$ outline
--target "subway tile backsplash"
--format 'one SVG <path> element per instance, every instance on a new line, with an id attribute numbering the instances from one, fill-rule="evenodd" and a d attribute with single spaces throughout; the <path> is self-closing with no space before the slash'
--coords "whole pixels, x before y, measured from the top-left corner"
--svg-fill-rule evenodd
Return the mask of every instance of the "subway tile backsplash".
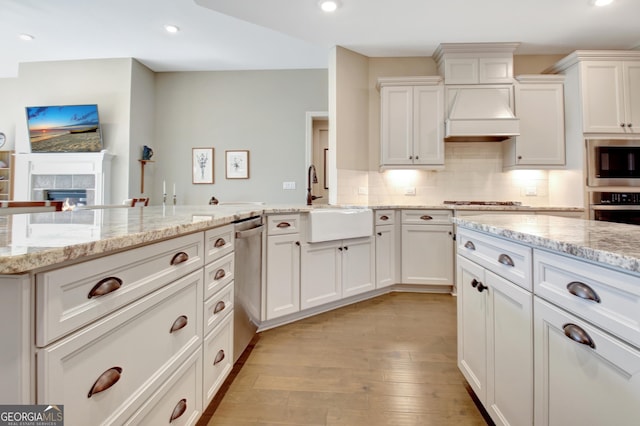
<path id="1" fill-rule="evenodd" d="M 542 170 L 525 170 L 502 172 L 502 143 L 490 142 L 457 142 L 445 144 L 445 169 L 440 171 L 400 170 L 390 170 L 383 172 L 369 171 L 338 170 L 338 203 L 366 203 L 374 205 L 396 204 L 401 205 L 436 205 L 445 200 L 520 201 L 523 205 L 538 206 L 547 206 L 549 202 L 548 173 Z M 361 187 L 368 187 L 368 195 L 359 194 Z M 415 195 L 406 195 L 415 191 Z"/>

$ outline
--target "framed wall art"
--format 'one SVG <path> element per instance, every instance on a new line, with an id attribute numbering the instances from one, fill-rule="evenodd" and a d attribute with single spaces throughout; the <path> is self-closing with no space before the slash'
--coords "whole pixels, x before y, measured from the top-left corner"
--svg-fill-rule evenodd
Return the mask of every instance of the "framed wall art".
<path id="1" fill-rule="evenodd" d="M 226 151 L 226 179 L 249 179 L 249 150 L 235 150 L 233 151 Z"/>
<path id="2" fill-rule="evenodd" d="M 192 184 L 214 184 L 214 148 L 192 148 Z"/>

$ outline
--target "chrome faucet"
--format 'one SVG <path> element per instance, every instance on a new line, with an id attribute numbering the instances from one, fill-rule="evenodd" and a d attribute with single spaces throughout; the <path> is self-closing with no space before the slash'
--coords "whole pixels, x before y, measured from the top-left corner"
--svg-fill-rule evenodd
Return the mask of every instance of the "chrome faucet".
<path id="1" fill-rule="evenodd" d="M 307 205 L 312 205 L 312 201 L 319 198 L 322 198 L 322 196 L 316 196 L 312 195 L 312 184 L 314 183 L 318 183 L 318 181 L 315 167 L 313 164 L 309 166 L 308 172 L 308 176 L 307 199 Z"/>

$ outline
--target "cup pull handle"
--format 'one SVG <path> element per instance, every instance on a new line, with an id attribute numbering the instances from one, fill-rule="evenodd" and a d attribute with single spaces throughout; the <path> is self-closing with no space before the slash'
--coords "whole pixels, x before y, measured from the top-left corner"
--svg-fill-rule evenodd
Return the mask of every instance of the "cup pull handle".
<path id="1" fill-rule="evenodd" d="M 224 269 L 220 269 L 216 271 L 214 278 L 214 280 L 219 280 L 225 277 L 226 275 L 226 273 Z"/>
<path id="2" fill-rule="evenodd" d="M 214 314 L 217 314 L 222 311 L 226 308 L 226 305 L 224 301 L 218 301 L 214 308 Z"/>
<path id="3" fill-rule="evenodd" d="M 185 399 L 181 399 L 177 404 L 174 408 L 174 409 L 170 418 L 170 423 L 177 419 L 183 415 L 187 408 L 187 400 Z"/>
<path id="4" fill-rule="evenodd" d="M 381 215 L 379 219 L 383 221 L 385 221 L 389 220 L 389 216 L 385 215 Z"/>
<path id="5" fill-rule="evenodd" d="M 170 263 L 171 265 L 175 266 L 185 262 L 188 261 L 189 257 L 187 253 L 183 252 L 178 252 L 180 253 L 175 254 L 172 259 Z"/>
<path id="6" fill-rule="evenodd" d="M 574 324 L 569 323 L 564 325 L 563 326 L 564 334 L 572 340 L 576 342 L 590 347 L 595 349 L 595 344 L 587 332 L 579 326 Z"/>
<path id="7" fill-rule="evenodd" d="M 225 359 L 225 354 L 224 350 L 220 349 L 217 353 L 213 363 L 214 366 L 221 362 Z"/>
<path id="8" fill-rule="evenodd" d="M 419 217 L 421 218 L 419 219 L 427 221 L 428 220 L 432 220 L 433 218 L 432 216 L 428 215 L 423 215 Z"/>
<path id="9" fill-rule="evenodd" d="M 500 254 L 498 258 L 498 262 L 506 266 L 514 267 L 515 265 L 511 257 L 505 254 Z"/>
<path id="10" fill-rule="evenodd" d="M 224 238 L 219 238 L 215 241 L 214 246 L 215 248 L 219 248 L 224 246 L 225 244 L 226 246 L 226 242 Z"/>
<path id="11" fill-rule="evenodd" d="M 185 327 L 188 323 L 188 317 L 184 315 L 182 315 L 175 320 L 171 327 L 170 332 L 171 333 L 175 332 Z"/>
<path id="12" fill-rule="evenodd" d="M 87 397 L 90 398 L 95 394 L 99 393 L 108 389 L 114 385 L 120 379 L 122 371 L 122 367 L 112 367 L 100 375 L 91 388 L 89 392 Z"/>
<path id="13" fill-rule="evenodd" d="M 286 222 L 281 222 L 276 225 L 277 229 L 278 228 L 284 229 L 290 227 L 291 225 L 290 223 Z"/>
<path id="14" fill-rule="evenodd" d="M 599 296 L 591 287 L 584 283 L 578 281 L 574 281 L 567 284 L 567 290 L 572 294 L 583 299 L 590 300 L 595 301 L 593 302 L 601 303 L 601 300 Z"/>
<path id="15" fill-rule="evenodd" d="M 470 250 L 476 250 L 476 248 L 473 242 L 469 241 L 467 241 L 464 245 L 464 247 Z"/>
<path id="16" fill-rule="evenodd" d="M 114 277 L 108 277 L 99 281 L 89 292 L 87 297 L 90 299 L 94 297 L 102 296 L 117 290 L 122 286 L 123 282 L 120 278 Z"/>

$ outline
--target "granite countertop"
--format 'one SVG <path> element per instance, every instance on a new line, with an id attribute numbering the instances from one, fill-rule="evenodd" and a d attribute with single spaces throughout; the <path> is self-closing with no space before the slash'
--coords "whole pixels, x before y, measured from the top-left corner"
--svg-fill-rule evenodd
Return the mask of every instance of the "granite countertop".
<path id="1" fill-rule="evenodd" d="M 286 205 L 266 205 L 245 203 L 212 206 L 208 205 L 181 206 L 150 206 L 142 208 L 122 208 L 118 206 L 111 208 L 89 208 L 66 212 L 53 212 L 0 216 L 0 274 L 18 274 L 85 257 L 103 254 L 207 229 L 265 213 L 270 214 L 307 212 L 315 208 L 338 207 L 368 207 L 374 209 L 412 209 L 491 210 L 495 211 L 528 210 L 581 211 L 583 209 L 567 208 L 512 206 L 466 206 L 440 205 L 424 206 L 420 205 L 402 206 L 394 205 L 374 206 Z"/>
<path id="2" fill-rule="evenodd" d="M 591 261 L 633 272 L 640 272 L 640 226 L 542 215 L 495 215 L 487 214 L 474 216 L 454 218 L 454 222 L 463 227 L 485 232 L 534 246 L 567 254 Z"/>

